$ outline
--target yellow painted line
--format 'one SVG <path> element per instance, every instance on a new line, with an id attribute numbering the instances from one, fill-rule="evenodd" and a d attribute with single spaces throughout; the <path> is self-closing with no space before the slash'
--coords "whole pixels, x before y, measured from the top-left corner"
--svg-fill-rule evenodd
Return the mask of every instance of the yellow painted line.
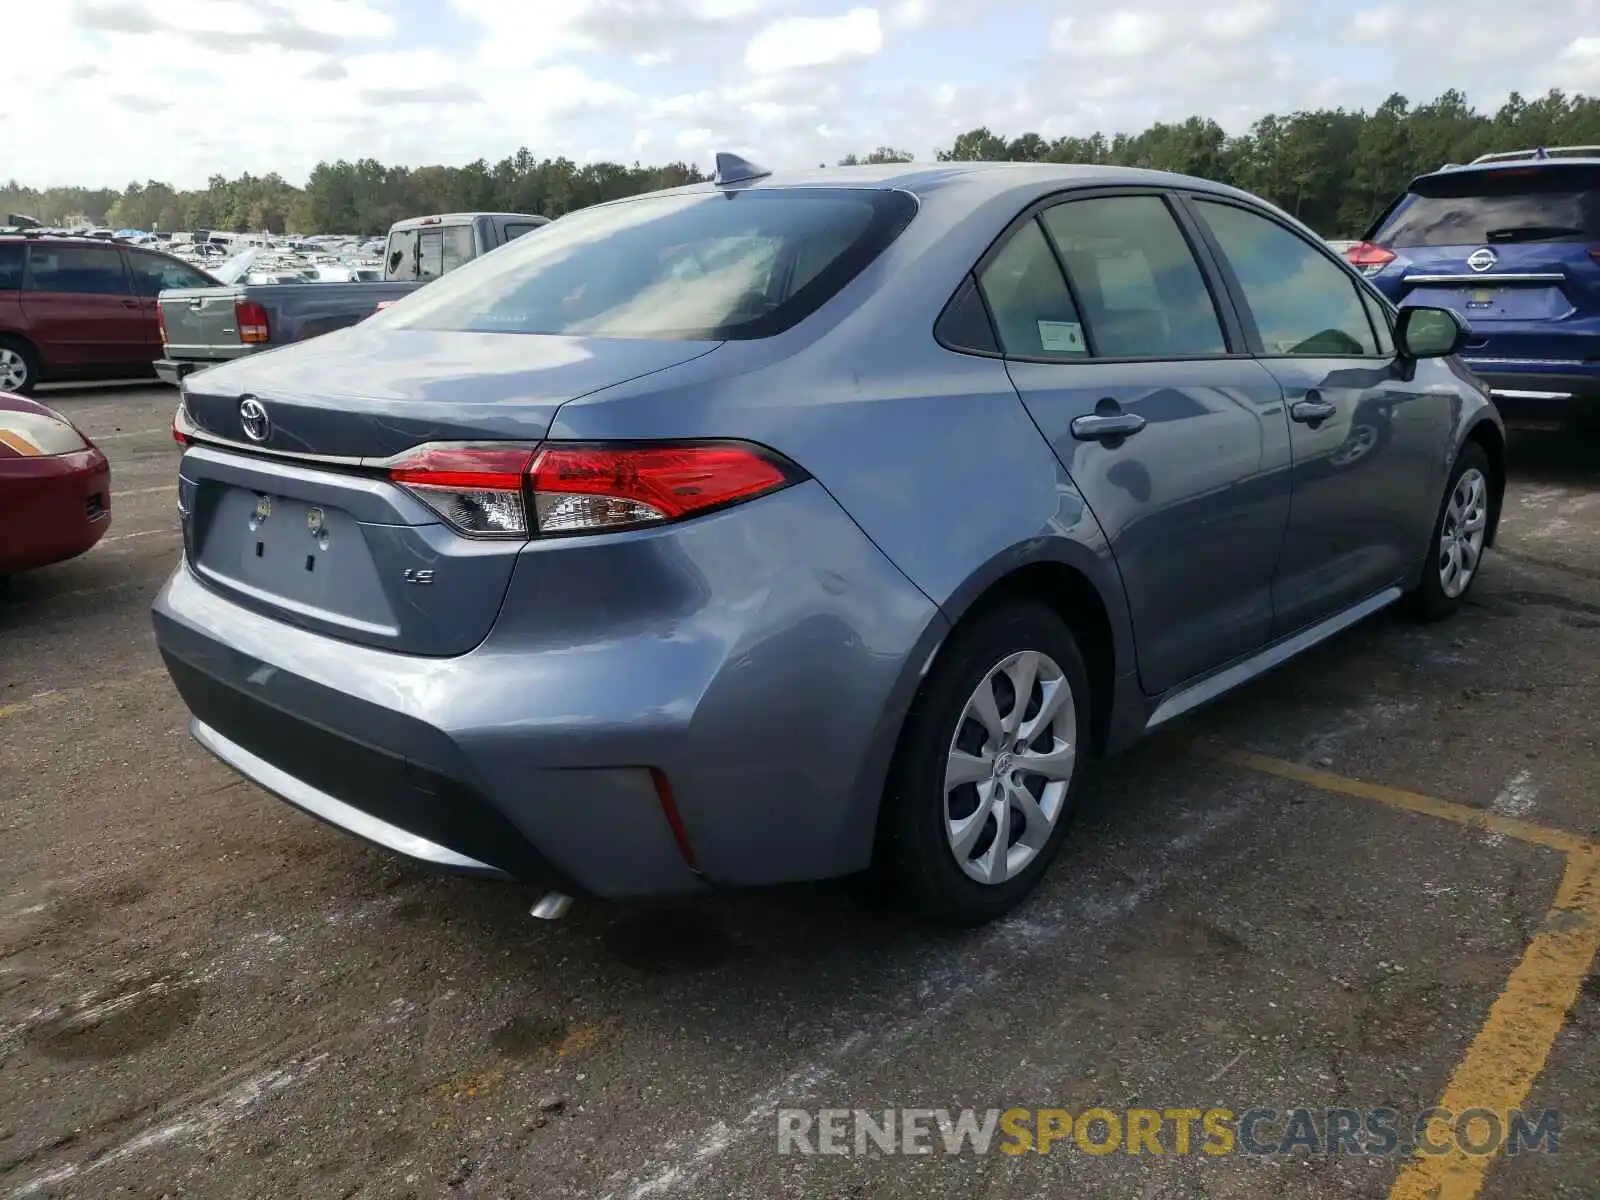
<path id="1" fill-rule="evenodd" d="M 1487 1109 L 1502 1117 L 1524 1104 L 1549 1055 L 1584 982 L 1600 956 L 1600 845 L 1579 835 L 1417 793 L 1356 780 L 1255 753 L 1225 749 L 1219 757 L 1247 768 L 1335 793 L 1372 800 L 1396 809 L 1433 816 L 1471 828 L 1489 830 L 1565 854 L 1567 864 L 1553 905 L 1490 1009 L 1489 1015 L 1446 1085 L 1437 1105 L 1457 1115 L 1474 1108 Z M 1475 1200 L 1495 1158 L 1454 1149 L 1437 1156 L 1420 1152 L 1402 1168 L 1389 1194 L 1389 1200 Z M 1450 1124 L 1436 1118 L 1426 1135 L 1434 1144 L 1455 1146 Z"/>
<path id="2" fill-rule="evenodd" d="M 129 675 L 90 684 L 39 693 L 26 699 L 0 706 L 0 720 L 19 716 L 73 702 L 97 694 L 118 692 L 142 686 L 167 674 L 164 668 L 157 667 L 142 670 Z"/>
<path id="3" fill-rule="evenodd" d="M 1568 854 L 1596 850 L 1595 844 L 1578 834 L 1502 815 L 1489 810 L 1442 800 L 1422 794 L 1353 779 L 1263 755 L 1245 751 L 1225 750 L 1219 755 L 1224 759 L 1263 773 L 1307 784 L 1322 790 L 1370 800 L 1401 810 L 1433 816 L 1476 829 L 1498 832 L 1508 837 Z"/>
<path id="4" fill-rule="evenodd" d="M 1571 854 L 1553 907 L 1491 1009 L 1489 1017 L 1450 1080 L 1438 1104 L 1457 1114 L 1478 1106 L 1502 1115 L 1524 1103 L 1533 1083 L 1544 1068 L 1556 1038 L 1600 950 L 1600 853 L 1588 849 Z M 1389 1194 L 1390 1200 L 1471 1200 L 1476 1196 L 1494 1159 L 1457 1150 L 1438 1156 L 1419 1156 L 1405 1165 Z M 1451 1144 L 1448 1125 L 1436 1120 L 1427 1136 L 1438 1145 Z"/>

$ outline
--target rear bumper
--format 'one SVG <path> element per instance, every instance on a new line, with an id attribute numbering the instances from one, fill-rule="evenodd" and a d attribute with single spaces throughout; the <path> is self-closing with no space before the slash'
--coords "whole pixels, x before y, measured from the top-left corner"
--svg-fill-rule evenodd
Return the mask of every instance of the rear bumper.
<path id="1" fill-rule="evenodd" d="M 111 525 L 110 465 L 101 451 L 92 448 L 77 453 L 49 456 L 9 458 L 0 463 L 0 571 L 19 571 L 39 568 L 76 557 L 93 547 Z"/>
<path id="2" fill-rule="evenodd" d="M 193 362 L 163 358 L 155 361 L 154 366 L 155 372 L 159 379 L 172 386 L 177 386 L 185 376 L 192 372 L 199 365 Z"/>
<path id="3" fill-rule="evenodd" d="M 1547 366 L 1532 362 L 1525 364 L 1477 361 L 1467 358 L 1465 363 L 1489 388 L 1498 409 L 1507 421 L 1566 421 L 1581 415 L 1591 415 L 1600 409 L 1600 363 L 1592 370 L 1564 364 Z"/>
<path id="4" fill-rule="evenodd" d="M 945 627 L 935 607 L 869 543 L 818 484 L 803 484 L 749 505 L 661 531 L 529 548 L 521 555 L 498 622 L 480 647 L 456 658 L 411 656 L 340 641 L 244 608 L 206 586 L 185 564 L 167 581 L 152 610 L 158 644 L 202 743 L 236 770 L 298 807 L 365 839 L 444 870 L 512 878 L 570 893 L 628 898 L 836 876 L 867 866 L 884 772 L 921 667 Z M 680 845 L 656 781 L 666 781 L 688 846 Z"/>

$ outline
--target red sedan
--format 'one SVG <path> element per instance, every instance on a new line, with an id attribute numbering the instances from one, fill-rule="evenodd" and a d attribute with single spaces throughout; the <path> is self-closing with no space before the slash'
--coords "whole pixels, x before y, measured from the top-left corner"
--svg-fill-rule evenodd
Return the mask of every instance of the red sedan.
<path id="1" fill-rule="evenodd" d="M 106 456 L 64 417 L 41 404 L 0 391 L 0 575 L 40 567 L 80 555 L 93 546 L 110 526 L 110 469 Z"/>

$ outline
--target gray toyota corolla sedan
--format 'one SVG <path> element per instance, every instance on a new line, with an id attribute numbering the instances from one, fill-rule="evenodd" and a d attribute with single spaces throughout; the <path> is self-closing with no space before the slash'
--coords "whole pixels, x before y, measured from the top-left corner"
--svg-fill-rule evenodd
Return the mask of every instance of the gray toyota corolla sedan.
<path id="1" fill-rule="evenodd" d="M 153 607 L 158 643 L 203 746 L 259 785 L 315 816 L 418 861 L 549 888 L 536 913 L 558 915 L 572 896 L 637 897 L 883 871 L 894 891 L 940 919 L 974 923 L 1005 912 L 1035 887 L 1065 835 L 1086 764 L 1398 600 L 1436 617 L 1459 604 L 1495 534 L 1503 480 L 1503 428 L 1480 383 L 1452 358 L 1469 333 L 1447 310 L 1391 307 L 1307 228 L 1251 196 L 1198 179 L 1126 169 L 1022 164 L 941 164 L 775 174 L 723 155 L 717 181 L 577 211 L 440 279 L 358 326 L 188 377 L 178 415 L 184 557 Z"/>

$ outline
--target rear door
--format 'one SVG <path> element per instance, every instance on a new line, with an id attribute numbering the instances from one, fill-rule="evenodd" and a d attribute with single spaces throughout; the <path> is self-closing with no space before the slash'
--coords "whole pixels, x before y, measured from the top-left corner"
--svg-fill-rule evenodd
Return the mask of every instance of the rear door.
<path id="1" fill-rule="evenodd" d="M 1435 511 L 1440 468 L 1450 443 L 1455 393 L 1438 387 L 1431 371 L 1419 382 L 1414 366 L 1397 361 L 1386 317 L 1358 279 L 1326 247 L 1258 209 L 1198 194 L 1188 201 L 1213 244 L 1261 362 L 1281 383 L 1288 408 L 1293 461 L 1293 499 L 1273 594 L 1276 634 L 1287 634 L 1353 606 L 1403 579 L 1423 558 Z"/>
<path id="2" fill-rule="evenodd" d="M 140 366 L 152 360 L 140 306 L 117 246 L 38 240 L 30 243 L 21 304 L 33 338 L 47 362 L 57 368 L 77 372 L 96 372 Z"/>
<path id="3" fill-rule="evenodd" d="M 473 225 L 468 223 L 442 226 L 440 231 L 441 249 L 441 273 L 446 273 L 470 261 L 480 253 L 492 248 L 492 243 L 487 242 L 480 250 L 475 244 Z M 492 227 L 485 221 L 485 238 L 492 234 Z"/>
<path id="4" fill-rule="evenodd" d="M 1023 402 L 1089 504 L 1111 544 L 1129 598 L 1142 685 L 1155 695 L 1252 651 L 1268 640 L 1272 626 L 1271 586 L 1289 512 L 1289 435 L 1278 381 L 1246 352 L 1230 310 L 1214 297 L 1179 218 L 1163 194 L 1100 194 L 1055 205 L 1018 227 L 980 269 L 979 284 L 995 320 L 1010 373 Z"/>
<path id="5" fill-rule="evenodd" d="M 1380 225 L 1373 240 L 1396 257 L 1373 278 L 1396 303 L 1453 308 L 1467 319 L 1476 334 L 1467 351 L 1468 360 L 1488 368 L 1500 360 L 1579 364 L 1596 357 L 1593 348 L 1600 333 L 1600 261 L 1593 252 L 1600 244 L 1600 167 L 1590 163 L 1553 161 L 1441 172 L 1415 181 L 1411 192 Z"/>

